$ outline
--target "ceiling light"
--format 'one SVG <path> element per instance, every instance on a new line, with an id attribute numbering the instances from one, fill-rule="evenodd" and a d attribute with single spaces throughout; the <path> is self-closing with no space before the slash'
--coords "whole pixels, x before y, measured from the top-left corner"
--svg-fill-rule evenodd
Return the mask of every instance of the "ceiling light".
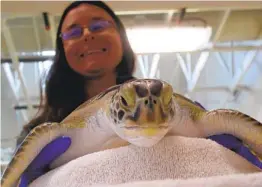
<path id="1" fill-rule="evenodd" d="M 200 49 L 205 47 L 208 43 L 210 39 L 212 31 L 211 27 L 180 27 L 170 28 L 137 28 L 127 29 L 127 34 L 130 44 L 133 49 L 135 53 L 152 53 L 175 52 L 179 52 L 192 51 Z"/>

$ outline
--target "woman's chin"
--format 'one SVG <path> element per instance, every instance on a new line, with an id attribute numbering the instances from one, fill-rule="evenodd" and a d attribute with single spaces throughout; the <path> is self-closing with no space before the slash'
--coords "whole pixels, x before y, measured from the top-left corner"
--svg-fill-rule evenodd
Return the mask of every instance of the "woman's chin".
<path id="1" fill-rule="evenodd" d="M 91 79 L 96 79 L 102 77 L 104 75 L 104 71 L 101 67 L 101 69 L 89 69 L 82 73 L 86 78 Z"/>

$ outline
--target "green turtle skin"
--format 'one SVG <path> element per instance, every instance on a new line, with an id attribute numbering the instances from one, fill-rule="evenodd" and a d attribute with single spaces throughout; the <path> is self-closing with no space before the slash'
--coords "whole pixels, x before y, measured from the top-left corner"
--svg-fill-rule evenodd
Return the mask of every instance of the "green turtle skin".
<path id="1" fill-rule="evenodd" d="M 1 179 L 1 183 L 2 187 L 9 187 L 16 186 L 21 175 L 32 161 L 45 146 L 53 140 L 60 136 L 69 136 L 73 142 L 67 151 L 51 164 L 51 168 L 55 168 L 84 155 L 103 150 L 127 145 L 131 143 L 139 146 L 151 146 L 160 141 L 164 136 L 175 135 L 204 138 L 212 135 L 223 134 L 231 134 L 239 138 L 251 148 L 254 153 L 261 157 L 262 155 L 262 124 L 256 120 L 247 115 L 235 110 L 221 109 L 210 111 L 206 111 L 190 100 L 179 94 L 174 92 L 171 85 L 163 81 L 155 79 L 140 79 L 127 82 L 123 84 L 112 87 L 82 104 L 60 123 L 45 123 L 34 128 L 27 136 L 18 149 L 5 170 Z"/>
<path id="2" fill-rule="evenodd" d="M 193 123 L 192 127 L 196 127 L 196 132 L 199 134 L 194 134 L 194 137 L 208 137 L 213 135 L 226 134 L 230 134 L 242 140 L 261 161 L 262 159 L 262 123 L 258 121 L 250 116 L 243 113 L 239 111 L 230 109 L 218 109 L 207 111 L 202 108 L 192 101 L 177 93 L 174 93 L 173 96 L 180 108 L 180 116 L 187 116 L 187 123 Z M 182 133 L 182 135 L 188 136 L 189 131 L 185 131 L 185 134 Z M 173 128 L 174 131 L 177 131 L 178 134 L 181 134 L 177 128 Z"/>

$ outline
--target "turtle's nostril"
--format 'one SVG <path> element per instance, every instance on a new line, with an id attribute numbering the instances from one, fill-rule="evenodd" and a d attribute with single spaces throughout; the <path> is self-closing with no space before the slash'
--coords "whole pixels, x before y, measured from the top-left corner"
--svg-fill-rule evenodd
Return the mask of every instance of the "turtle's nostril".
<path id="1" fill-rule="evenodd" d="M 154 105 L 153 107 L 153 101 L 150 95 L 149 99 L 148 100 L 147 98 L 144 102 L 146 106 L 147 107 L 152 110 L 153 110 Z"/>

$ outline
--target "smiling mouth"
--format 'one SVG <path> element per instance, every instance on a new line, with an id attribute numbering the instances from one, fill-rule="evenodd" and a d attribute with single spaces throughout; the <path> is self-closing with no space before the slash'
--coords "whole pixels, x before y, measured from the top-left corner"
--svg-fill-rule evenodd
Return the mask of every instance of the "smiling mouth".
<path id="1" fill-rule="evenodd" d="M 81 58 L 88 56 L 92 54 L 105 52 L 108 50 L 105 48 L 103 48 L 99 50 L 91 50 L 81 54 L 80 55 Z"/>

